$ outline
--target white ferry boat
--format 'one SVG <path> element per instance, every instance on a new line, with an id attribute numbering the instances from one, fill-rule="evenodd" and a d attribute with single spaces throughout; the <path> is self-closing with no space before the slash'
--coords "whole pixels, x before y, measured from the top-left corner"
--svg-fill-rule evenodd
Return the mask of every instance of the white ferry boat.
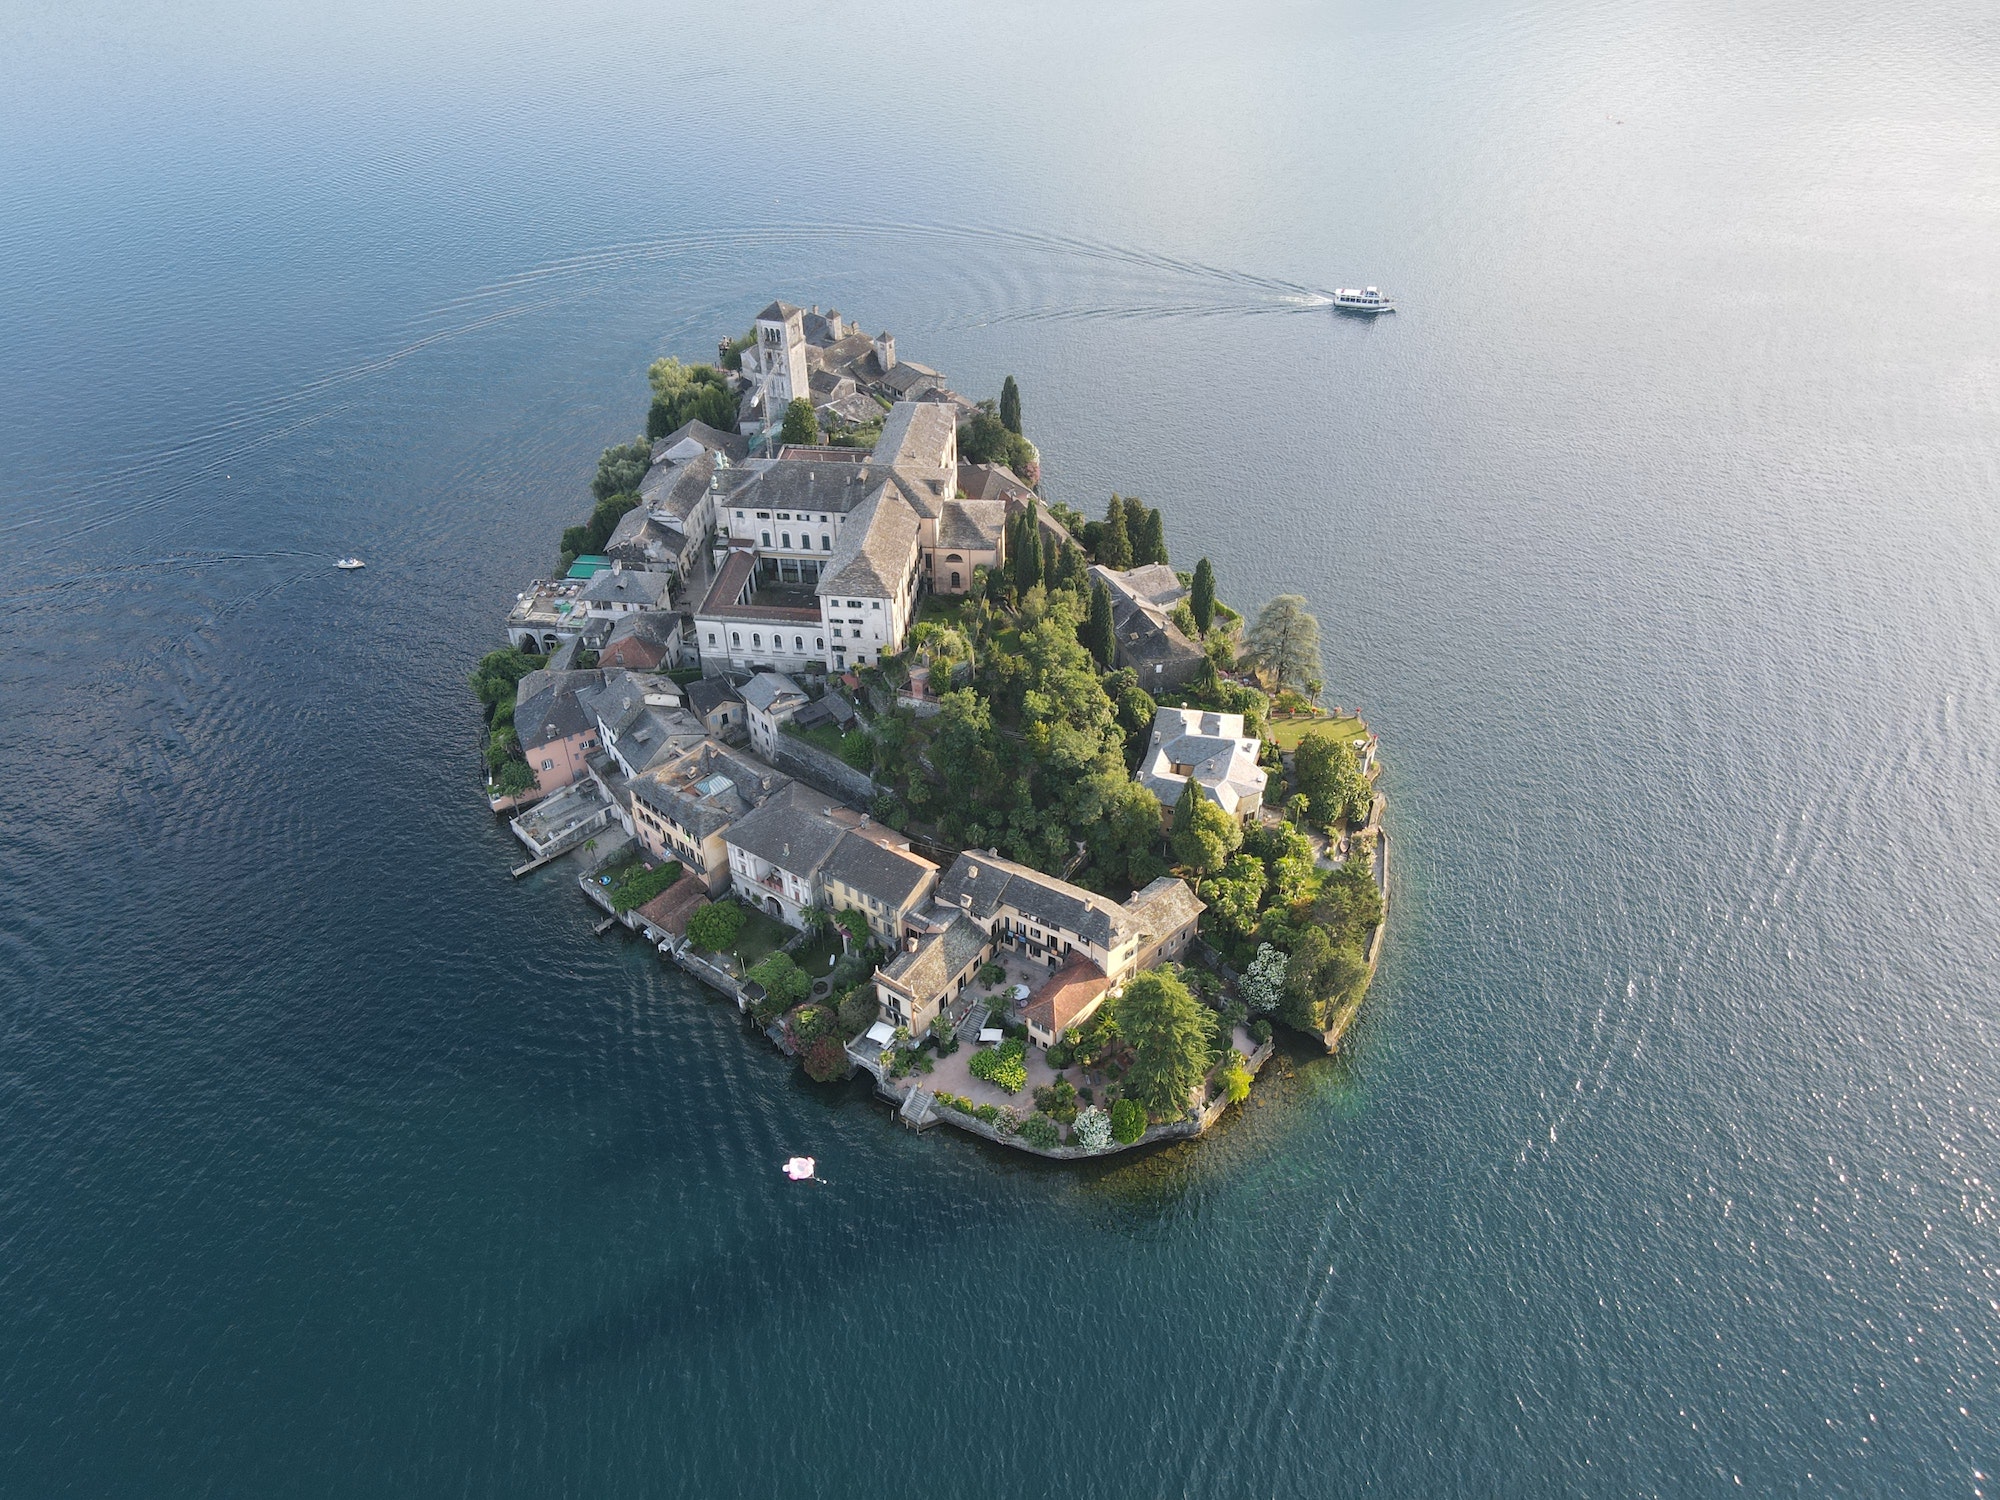
<path id="1" fill-rule="evenodd" d="M 1369 313 L 1393 311 L 1395 307 L 1393 300 L 1371 285 L 1363 289 L 1344 288 L 1336 289 L 1332 295 L 1332 303 L 1336 310 Z"/>
<path id="2" fill-rule="evenodd" d="M 357 557 L 347 557 L 336 560 L 335 567 L 346 572 L 365 568 L 365 563 Z"/>

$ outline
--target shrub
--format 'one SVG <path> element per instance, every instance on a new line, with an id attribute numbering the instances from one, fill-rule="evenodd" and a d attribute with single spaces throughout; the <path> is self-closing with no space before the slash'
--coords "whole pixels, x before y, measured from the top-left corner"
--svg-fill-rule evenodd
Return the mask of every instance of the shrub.
<path id="1" fill-rule="evenodd" d="M 744 911 L 735 901 L 726 900 L 704 905 L 691 915 L 687 928 L 688 941 L 697 951 L 714 952 L 728 948 L 735 942 L 744 921 Z"/>
<path id="2" fill-rule="evenodd" d="M 681 879 L 682 867 L 678 862 L 668 861 L 649 871 L 642 871 L 630 876 L 614 888 L 611 897 L 614 910 L 621 914 L 647 903 Z"/>
<path id="3" fill-rule="evenodd" d="M 1091 1106 L 1081 1111 L 1075 1120 L 1074 1135 L 1077 1143 L 1091 1150 L 1102 1150 L 1112 1143 L 1113 1129 L 1110 1117 L 1101 1110 Z"/>
<path id="4" fill-rule="evenodd" d="M 773 953 L 746 973 L 745 979 L 763 986 L 767 997 L 767 1007 L 781 1011 L 789 1009 L 806 997 L 811 987 L 811 978 L 785 953 Z"/>
<path id="5" fill-rule="evenodd" d="M 989 962 L 982 965 L 976 975 L 978 982 L 990 988 L 999 985 L 1005 978 L 1005 968 L 997 962 Z"/>
<path id="6" fill-rule="evenodd" d="M 1110 1116 L 1111 1137 L 1121 1144 L 1131 1144 L 1139 1140 L 1146 1128 L 1147 1118 L 1145 1109 L 1134 1100 L 1121 1098 L 1113 1104 Z"/>
<path id="7" fill-rule="evenodd" d="M 808 1045 L 837 1032 L 838 1020 L 836 1012 L 828 1006 L 819 1004 L 806 1004 L 799 1007 L 792 1013 L 791 1024 L 793 1032 L 801 1044 Z"/>
<path id="8" fill-rule="evenodd" d="M 983 1123 L 994 1124 L 998 1122 L 1001 1112 L 998 1106 L 990 1104 L 979 1105 L 972 1111 Z"/>
<path id="9" fill-rule="evenodd" d="M 1251 1077 L 1243 1057 L 1232 1049 L 1228 1059 L 1216 1074 L 1216 1080 L 1227 1099 L 1233 1103 L 1239 1103 L 1249 1095 L 1251 1084 Z"/>
<path id="10" fill-rule="evenodd" d="M 872 984 L 863 983 L 857 985 L 841 998 L 838 1005 L 838 1016 L 843 1033 L 850 1037 L 860 1034 L 873 1022 L 877 1014 L 876 996 Z"/>
<path id="11" fill-rule="evenodd" d="M 1058 1079 L 1054 1084 L 1035 1090 L 1034 1099 L 1037 1109 L 1059 1123 L 1066 1124 L 1072 1123 L 1077 1117 L 1077 1090 L 1065 1079 Z"/>
<path id="12" fill-rule="evenodd" d="M 1022 1122 L 1018 1130 L 1021 1139 L 1031 1145 L 1043 1149 L 1052 1149 L 1060 1144 L 1060 1133 L 1055 1121 L 1040 1113 L 1034 1113 Z"/>
<path id="13" fill-rule="evenodd" d="M 967 1067 L 973 1076 L 992 1083 L 1010 1094 L 1019 1092 L 1026 1086 L 1025 1046 L 1019 1039 L 1010 1039 L 996 1047 L 974 1054 Z"/>
<path id="14" fill-rule="evenodd" d="M 1273 1034 L 1273 1029 L 1269 1020 L 1260 1018 L 1250 1025 L 1250 1032 L 1257 1043 L 1261 1045 L 1270 1041 Z"/>

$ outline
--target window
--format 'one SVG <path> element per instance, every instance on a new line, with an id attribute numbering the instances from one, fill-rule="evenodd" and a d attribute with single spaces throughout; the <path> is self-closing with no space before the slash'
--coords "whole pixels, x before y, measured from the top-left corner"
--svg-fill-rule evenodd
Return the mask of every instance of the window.
<path id="1" fill-rule="evenodd" d="M 762 646 L 761 633 L 753 633 L 753 647 L 760 649 Z"/>
<path id="2" fill-rule="evenodd" d="M 955 552 L 947 555 L 946 561 L 955 563 L 960 562 L 963 560 L 961 555 Z"/>
<path id="3" fill-rule="evenodd" d="M 824 552 L 830 552 L 831 545 L 830 534 L 826 533 L 822 533 L 820 538 L 821 550 Z"/>
<path id="4" fill-rule="evenodd" d="M 761 511 L 757 513 L 758 519 L 763 520 L 771 519 L 771 513 L 766 511 Z"/>
<path id="5" fill-rule="evenodd" d="M 881 603 L 878 599 L 874 601 L 871 601 L 871 608 L 876 611 L 879 612 L 881 608 Z"/>
<path id="6" fill-rule="evenodd" d="M 710 631 L 707 636 L 707 642 L 711 647 L 717 644 L 716 632 Z"/>
<path id="7" fill-rule="evenodd" d="M 735 518 L 738 520 L 746 519 L 746 513 L 740 509 L 735 512 Z"/>
<path id="8" fill-rule="evenodd" d="M 950 587 L 955 590 L 961 587 L 961 580 L 960 573 L 955 570 L 950 573 Z"/>
<path id="9" fill-rule="evenodd" d="M 542 770 L 554 770 L 554 763 L 553 759 L 545 759 L 542 765 Z"/>
<path id="10" fill-rule="evenodd" d="M 795 636 L 795 649 L 803 651 L 803 640 L 802 636 Z"/>
<path id="11" fill-rule="evenodd" d="M 853 599 L 846 600 L 848 609 L 861 609 L 861 601 Z"/>
<path id="12" fill-rule="evenodd" d="M 816 649 L 824 649 L 825 641 L 823 637 L 816 637 Z"/>
<path id="13" fill-rule="evenodd" d="M 842 638 L 843 633 L 840 627 L 835 627 L 832 631 L 833 637 L 837 640 Z"/>
<path id="14" fill-rule="evenodd" d="M 740 632 L 732 631 L 731 634 L 732 642 L 732 646 L 740 647 Z"/>
<path id="15" fill-rule="evenodd" d="M 782 547 L 787 550 L 791 550 L 792 546 L 791 534 L 785 531 L 781 536 Z"/>
<path id="16" fill-rule="evenodd" d="M 777 519 L 781 521 L 787 521 L 791 519 L 791 513 L 778 513 Z"/>
<path id="17" fill-rule="evenodd" d="M 761 533 L 762 545 L 767 548 L 771 546 L 771 535 L 770 531 L 766 530 Z"/>

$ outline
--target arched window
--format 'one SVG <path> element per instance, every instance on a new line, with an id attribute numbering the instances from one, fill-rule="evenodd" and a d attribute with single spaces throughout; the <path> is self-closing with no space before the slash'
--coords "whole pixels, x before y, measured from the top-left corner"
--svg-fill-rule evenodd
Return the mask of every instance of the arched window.
<path id="1" fill-rule="evenodd" d="M 963 561 L 962 555 L 954 552 L 947 555 L 946 562 L 954 563 L 958 563 Z"/>
<path id="2" fill-rule="evenodd" d="M 781 537 L 782 548 L 790 550 L 792 546 L 791 534 L 788 532 L 782 532 Z"/>
<path id="3" fill-rule="evenodd" d="M 740 647 L 740 632 L 731 631 L 732 641 L 732 646 Z"/>
<path id="4" fill-rule="evenodd" d="M 795 636 L 795 649 L 803 651 L 803 640 L 802 636 Z"/>
<path id="5" fill-rule="evenodd" d="M 761 649 L 762 644 L 761 633 L 753 633 L 753 647 Z"/>
<path id="6" fill-rule="evenodd" d="M 961 576 L 959 572 L 955 570 L 950 573 L 950 587 L 954 590 L 961 588 Z"/>

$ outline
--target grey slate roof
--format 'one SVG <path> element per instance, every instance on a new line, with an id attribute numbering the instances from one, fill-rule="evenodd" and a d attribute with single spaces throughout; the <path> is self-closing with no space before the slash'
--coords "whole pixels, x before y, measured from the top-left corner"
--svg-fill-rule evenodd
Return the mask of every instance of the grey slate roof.
<path id="1" fill-rule="evenodd" d="M 748 440 L 738 435 L 715 428 L 697 419 L 690 421 L 655 442 L 652 449 L 653 455 L 663 454 L 691 437 L 712 452 L 723 452 L 733 462 L 742 460 L 748 453 Z"/>
<path id="2" fill-rule="evenodd" d="M 809 881 L 813 879 L 846 832 L 806 799 L 803 790 L 792 785 L 734 823 L 724 836 L 729 844 Z"/>
<path id="3" fill-rule="evenodd" d="M 985 951 L 990 939 L 981 928 L 961 915 L 952 919 L 941 932 L 920 938 L 915 951 L 903 951 L 881 972 L 924 1004 L 941 996 L 950 983 Z"/>
<path id="4" fill-rule="evenodd" d="M 936 868 L 916 856 L 887 849 L 858 833 L 847 831 L 824 867 L 823 875 L 875 899 L 891 912 L 898 911 L 921 891 Z"/>
<path id="5" fill-rule="evenodd" d="M 704 718 L 725 703 L 742 701 L 740 693 L 725 676 L 706 676 L 684 686 L 683 692 L 685 700 L 692 711 Z"/>
<path id="6" fill-rule="evenodd" d="M 806 701 L 806 694 L 798 684 L 785 675 L 774 672 L 759 672 L 740 688 L 740 696 L 749 707 L 767 712 L 784 698 L 792 698 L 801 703 Z"/>
<path id="7" fill-rule="evenodd" d="M 915 554 L 921 524 L 919 515 L 897 489 L 884 483 L 852 513 L 836 544 L 834 552 L 815 590 L 820 597 L 848 594 L 892 598 L 900 591 Z"/>
<path id="8" fill-rule="evenodd" d="M 775 299 L 771 304 L 758 314 L 755 321 L 763 322 L 768 321 L 782 322 L 795 315 L 801 315 L 802 309 Z"/>
<path id="9" fill-rule="evenodd" d="M 1116 947 L 1130 932 L 1128 913 L 1107 899 L 989 852 L 961 854 L 941 878 L 934 898 L 938 903 L 963 909 L 982 922 L 988 921 L 1005 905 L 1043 926 L 1065 929 L 1105 949 Z"/>
<path id="10" fill-rule="evenodd" d="M 942 471 L 944 460 L 955 446 L 956 427 L 950 408 L 935 403 L 899 402 L 890 410 L 874 450 L 876 461 L 896 467 L 912 467 L 925 471 Z M 956 488 L 955 460 L 949 472 Z"/>
<path id="11" fill-rule="evenodd" d="M 883 483 L 882 471 L 868 464 L 773 460 L 727 471 L 717 505 L 731 509 L 787 510 L 796 513 L 852 513 Z"/>
<path id="12" fill-rule="evenodd" d="M 517 735 L 525 751 L 594 728 L 595 718 L 579 703 L 579 693 L 600 687 L 605 673 L 598 670 L 560 671 L 541 669 L 523 676 L 518 683 L 514 723 Z"/>
<path id="13" fill-rule="evenodd" d="M 709 741 L 649 770 L 629 784 L 630 794 L 701 840 L 724 829 L 792 783 L 785 776 Z M 714 777 L 723 777 L 723 785 L 710 784 Z"/>
<path id="14" fill-rule="evenodd" d="M 635 614 L 628 614 L 616 622 L 606 644 L 613 644 L 636 637 L 656 647 L 669 648 L 677 639 L 680 627 L 680 615 L 670 611 L 642 611 Z"/>
<path id="15" fill-rule="evenodd" d="M 668 572 L 631 569 L 606 569 L 598 572 L 581 591 L 580 599 L 587 604 L 632 604 L 651 609 L 665 608 L 670 598 L 671 576 Z"/>
<path id="16" fill-rule="evenodd" d="M 943 548 L 959 548 L 971 550 L 998 550 L 1005 530 L 1006 503 L 1002 500 L 948 500 L 941 507 L 938 530 L 938 547 Z"/>
<path id="17" fill-rule="evenodd" d="M 1140 931 L 1162 939 L 1198 919 L 1205 906 L 1182 878 L 1162 875 L 1134 895 L 1124 904 L 1131 920 Z"/>
<path id="18" fill-rule="evenodd" d="M 682 709 L 645 705 L 617 731 L 616 752 L 635 774 L 640 774 L 699 743 L 706 737 L 706 727 L 691 714 Z"/>
<path id="19" fill-rule="evenodd" d="M 691 515 L 708 489 L 717 467 L 714 453 L 705 453 L 681 463 L 656 462 L 642 479 L 639 489 L 643 509 L 660 518 L 684 521 Z"/>

